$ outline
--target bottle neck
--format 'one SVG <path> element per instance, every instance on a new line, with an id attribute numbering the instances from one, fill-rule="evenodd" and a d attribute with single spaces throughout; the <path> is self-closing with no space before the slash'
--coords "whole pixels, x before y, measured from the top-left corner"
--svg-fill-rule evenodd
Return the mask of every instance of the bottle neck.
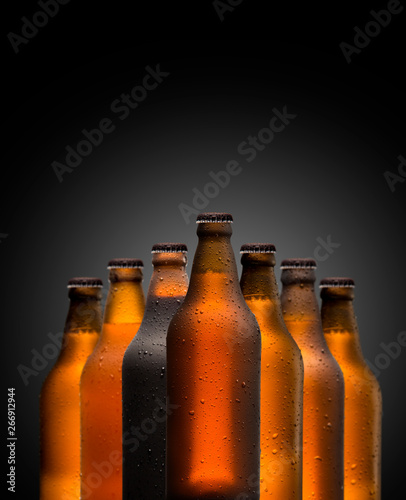
<path id="1" fill-rule="evenodd" d="M 339 363 L 350 363 L 356 360 L 363 362 L 363 358 L 357 323 L 353 305 L 353 299 L 354 295 L 353 288 L 326 287 L 321 289 L 321 296 L 322 300 L 321 315 L 324 334 L 330 349 Z"/>
<path id="2" fill-rule="evenodd" d="M 254 296 L 265 297 L 271 300 L 278 300 L 279 296 L 277 284 L 274 272 L 275 259 L 274 254 L 243 254 L 241 261 L 243 268 L 240 283 L 244 298 Z"/>
<path id="3" fill-rule="evenodd" d="M 219 299 L 232 295 L 243 298 L 239 284 L 237 268 L 235 258 L 230 239 L 232 231 L 230 223 L 199 223 L 197 232 L 199 239 L 198 245 L 195 254 L 191 274 L 189 290 L 191 295 L 196 293 L 203 295 L 207 298 Z"/>
<path id="4" fill-rule="evenodd" d="M 321 290 L 322 305 L 321 310 L 321 314 L 324 332 L 340 331 L 344 331 L 358 336 L 358 330 L 357 323 L 353 306 L 353 288 L 343 289 L 337 288 L 337 289 L 326 287 Z"/>
<path id="5" fill-rule="evenodd" d="M 285 322 L 292 321 L 307 321 L 320 322 L 320 316 L 319 309 L 315 292 L 315 273 L 314 269 L 302 269 L 304 268 L 292 269 L 283 269 L 281 279 L 283 285 L 282 289 L 281 298 L 282 308 Z"/>
<path id="6" fill-rule="evenodd" d="M 64 333 L 85 333 L 91 331 L 100 333 L 102 322 L 101 293 L 101 287 L 75 287 L 69 289 L 70 304 L 65 324 Z"/>
<path id="7" fill-rule="evenodd" d="M 145 302 L 144 293 L 142 287 L 142 270 L 139 268 L 115 268 L 110 270 L 109 276 L 110 286 L 106 303 L 104 315 L 104 323 L 113 324 L 126 324 L 141 323 L 144 312 Z"/>
<path id="8" fill-rule="evenodd" d="M 261 328 L 268 328 L 272 325 L 279 325 L 280 329 L 285 330 L 279 296 L 277 283 L 274 271 L 275 257 L 274 253 L 264 254 L 251 254 L 247 253 L 242 255 L 241 260 L 243 267 L 240 283 L 241 288 L 244 298 L 252 312 L 254 313 Z"/>
<path id="9" fill-rule="evenodd" d="M 160 253 L 154 253 L 152 259 L 152 263 L 154 267 L 147 294 L 146 308 L 156 308 L 157 300 L 159 305 L 159 299 L 167 299 L 171 298 L 175 300 L 177 299 L 184 298 L 188 287 L 188 279 L 186 269 L 187 258 L 185 253 L 177 252 L 164 252 Z"/>

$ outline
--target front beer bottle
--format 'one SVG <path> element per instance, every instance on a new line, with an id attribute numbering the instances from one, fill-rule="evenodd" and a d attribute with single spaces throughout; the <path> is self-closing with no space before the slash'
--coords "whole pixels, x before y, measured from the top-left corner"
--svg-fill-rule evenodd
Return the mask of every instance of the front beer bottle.
<path id="1" fill-rule="evenodd" d="M 245 302 L 239 284 L 235 259 L 230 242 L 232 215 L 223 213 L 208 213 L 197 216 L 199 241 L 193 263 L 189 288 L 184 301 L 174 316 L 169 327 L 167 341 L 167 500 L 210 500 L 214 499 L 233 500 L 238 499 L 259 500 L 260 418 L 260 369 L 261 339 L 257 322 Z"/>
<path id="2" fill-rule="evenodd" d="M 345 384 L 344 456 L 344 500 L 380 500 L 381 496 L 380 480 L 381 456 L 381 426 L 382 404 L 380 388 L 377 380 L 363 358 L 358 331 L 357 323 L 353 308 L 354 288 L 354 280 L 347 278 L 327 278 L 320 281 L 322 304 L 321 312 L 324 334 L 330 350 L 340 365 L 344 376 Z"/>
<path id="3" fill-rule="evenodd" d="M 282 308 L 286 326 L 301 350 L 304 364 L 303 436 L 303 500 L 343 500 L 343 450 L 344 384 L 343 375 L 337 362 L 329 350 L 323 335 L 320 314 L 314 289 L 316 261 L 310 259 L 287 259 L 281 263 L 283 288 L 281 296 Z"/>
<path id="4" fill-rule="evenodd" d="M 165 493 L 166 406 L 166 336 L 169 323 L 185 296 L 188 284 L 186 271 L 187 249 L 186 245 L 177 243 L 163 243 L 152 246 L 152 263 L 154 267 L 148 291 L 145 312 L 140 328 L 124 354 L 122 374 L 123 382 L 122 388 L 123 394 L 123 500 L 163 500 Z M 140 436 L 135 433 L 138 427 Z"/>
<path id="5" fill-rule="evenodd" d="M 97 278 L 73 278 L 68 283 L 70 305 L 62 339 L 55 339 L 56 344 L 61 342 L 61 349 L 59 357 L 44 382 L 40 397 L 41 464 L 40 469 L 40 500 L 53 500 L 57 499 L 76 500 L 80 499 L 80 401 L 79 390 L 80 378 L 85 363 L 95 346 L 100 333 L 102 320 L 101 299 L 102 281 Z"/>
<path id="6" fill-rule="evenodd" d="M 241 248 L 243 270 L 240 282 L 245 300 L 257 319 L 260 328 L 262 341 L 261 372 L 261 441 L 260 492 L 262 500 L 280 499 L 287 500 L 302 500 L 302 422 L 303 384 L 303 364 L 300 350 L 285 326 L 283 319 L 278 289 L 274 272 L 275 260 L 275 246 L 270 244 L 245 244 Z"/>
<path id="7" fill-rule="evenodd" d="M 121 500 L 122 494 L 122 360 L 126 349 L 138 330 L 144 313 L 145 302 L 142 286 L 142 261 L 135 259 L 113 259 L 108 264 L 110 287 L 105 307 L 102 331 L 99 341 L 84 368 L 81 380 L 81 480 L 81 498 L 92 500 Z"/>

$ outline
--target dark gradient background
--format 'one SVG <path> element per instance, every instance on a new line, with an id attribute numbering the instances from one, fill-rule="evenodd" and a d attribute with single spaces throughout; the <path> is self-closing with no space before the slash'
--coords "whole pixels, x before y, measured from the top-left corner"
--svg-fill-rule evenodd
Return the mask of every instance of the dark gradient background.
<path id="1" fill-rule="evenodd" d="M 203 190 L 212 171 L 224 170 L 228 161 L 237 159 L 243 170 L 204 209 L 231 212 L 235 218 L 233 244 L 237 257 L 240 244 L 255 241 L 275 243 L 278 265 L 283 258 L 313 256 L 321 238 L 339 244 L 318 266 L 318 279 L 334 275 L 352 276 L 356 282 L 356 308 L 365 358 L 372 363 L 384 351 L 381 344 L 393 342 L 406 327 L 405 296 L 405 207 L 406 183 L 398 183 L 392 193 L 384 177 L 385 170 L 397 173 L 398 155 L 406 156 L 404 79 L 405 11 L 394 17 L 389 25 L 348 65 L 339 48 L 339 42 L 352 40 L 354 27 L 370 20 L 369 10 L 386 7 L 384 1 L 354 8 L 348 1 L 327 10 L 316 6 L 284 7 L 246 0 L 220 22 L 211 3 L 139 7 L 132 13 L 125 2 L 84 7 L 76 1 L 61 7 L 58 15 L 15 55 L 5 35 L 10 31 L 19 32 L 21 15 L 29 17 L 38 10 L 37 2 L 22 2 L 10 7 L 3 32 L 5 74 L 1 184 L 0 233 L 9 235 L 0 240 L 2 311 L 1 318 L 2 350 L 5 357 L 2 392 L 5 404 L 7 387 L 15 386 L 17 403 L 17 498 L 37 498 L 39 462 L 38 394 L 53 360 L 25 386 L 17 370 L 18 365 L 31 366 L 33 348 L 40 352 L 49 341 L 47 334 L 62 331 L 68 305 L 66 283 L 71 276 L 100 276 L 107 283 L 106 263 L 112 257 L 136 257 L 145 260 L 145 291 L 151 275 L 150 248 L 154 242 L 177 241 L 188 243 L 190 265 L 197 242 L 194 222 L 186 224 L 177 206 L 182 202 L 192 206 L 193 188 Z M 401 498 L 405 460 L 405 380 L 406 346 L 378 375 L 384 399 L 383 440 L 383 499 Z M 52 161 L 64 162 L 66 145 L 76 146 L 83 128 L 92 129 L 105 117 L 113 118 L 116 129 L 60 183 L 52 169 Z M 110 109 L 111 102 L 141 83 L 147 65 L 157 66 L 171 74 L 122 122 Z M 273 108 L 283 109 L 298 116 L 250 163 L 236 151 L 240 143 L 269 124 Z M 3 487 L 5 491 L 7 466 L 4 458 Z"/>

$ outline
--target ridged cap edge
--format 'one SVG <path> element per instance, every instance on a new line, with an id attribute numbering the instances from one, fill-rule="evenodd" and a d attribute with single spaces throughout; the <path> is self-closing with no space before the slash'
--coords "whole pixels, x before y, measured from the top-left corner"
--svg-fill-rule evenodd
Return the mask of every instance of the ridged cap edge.
<path id="1" fill-rule="evenodd" d="M 320 288 L 335 287 L 351 287 L 351 288 L 355 287 L 355 283 L 353 279 L 352 278 L 342 277 L 328 277 L 330 278 L 325 278 L 320 281 L 320 285 L 319 286 Z"/>
<path id="2" fill-rule="evenodd" d="M 103 283 L 101 279 L 100 278 L 88 277 L 77 277 L 69 280 L 68 283 L 67 288 L 92 287 L 97 287 L 101 288 L 103 287 Z"/>
<path id="3" fill-rule="evenodd" d="M 281 262 L 281 269 L 315 269 L 317 268 L 317 264 L 315 260 L 314 259 L 306 258 L 297 258 L 293 259 L 286 259 Z"/>
<path id="4" fill-rule="evenodd" d="M 158 243 L 153 245 L 151 252 L 154 253 L 167 253 L 186 252 L 188 251 L 187 246 L 186 244 L 180 243 L 171 243 L 165 242 L 167 243 Z"/>
<path id="5" fill-rule="evenodd" d="M 143 261 L 140 259 L 126 258 L 118 258 L 114 259 L 111 259 L 108 263 L 108 269 L 123 268 L 143 268 L 144 266 Z"/>
<path id="6" fill-rule="evenodd" d="M 275 253 L 276 251 L 275 245 L 267 243 L 251 243 L 249 244 L 243 244 L 240 249 L 240 254 L 247 253 Z"/>
<path id="7" fill-rule="evenodd" d="M 201 213 L 197 216 L 196 223 L 231 223 L 233 222 L 233 218 L 231 214 L 230 213 L 214 212 L 210 212 L 206 213 Z"/>

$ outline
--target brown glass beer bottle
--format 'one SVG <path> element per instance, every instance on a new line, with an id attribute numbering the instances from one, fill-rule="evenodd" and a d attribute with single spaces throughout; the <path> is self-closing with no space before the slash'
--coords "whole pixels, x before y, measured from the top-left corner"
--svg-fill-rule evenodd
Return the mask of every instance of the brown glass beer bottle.
<path id="1" fill-rule="evenodd" d="M 81 500 L 121 500 L 122 494 L 122 360 L 126 349 L 138 330 L 144 313 L 145 301 L 142 285 L 142 261 L 135 259 L 113 259 L 108 263 L 110 287 L 106 303 L 101 336 L 92 354 L 85 365 L 81 380 L 81 476 Z"/>
<path id="2" fill-rule="evenodd" d="M 136 335 L 125 352 L 122 371 L 123 405 L 123 500 L 162 500 L 165 496 L 166 407 L 166 339 L 169 322 L 185 297 L 188 285 L 188 278 L 186 273 L 187 245 L 176 243 L 162 243 L 152 246 L 152 263 L 154 267 L 148 291 L 145 312 L 141 325 Z"/>
<path id="3" fill-rule="evenodd" d="M 324 335 L 330 350 L 341 367 L 345 382 L 344 456 L 344 500 L 380 500 L 381 496 L 381 426 L 382 404 L 380 388 L 377 380 L 363 358 L 356 319 L 353 307 L 354 289 L 354 281 L 349 278 L 325 278 L 320 283 L 322 303 L 321 313 Z"/>
<path id="4" fill-rule="evenodd" d="M 274 272 L 275 260 L 275 246 L 270 244 L 245 244 L 241 248 L 243 270 L 240 282 L 245 300 L 257 319 L 260 328 L 262 340 L 261 371 L 261 445 L 260 488 L 261 500 L 281 499 L 286 500 L 302 500 L 302 444 L 303 364 L 300 350 L 285 326 L 283 319 L 278 289 Z"/>
<path id="5" fill-rule="evenodd" d="M 235 258 L 230 242 L 232 215 L 224 213 L 208 213 L 197 216 L 199 242 L 195 253 L 189 288 L 184 301 L 175 314 L 169 326 L 167 341 L 167 500 L 221 499 L 226 500 L 259 500 L 258 480 L 260 453 L 260 370 L 261 340 L 258 325 L 243 297 L 239 284 Z"/>
<path id="6" fill-rule="evenodd" d="M 281 263 L 283 286 L 281 300 L 285 324 L 302 352 L 304 367 L 303 434 L 303 500 L 343 500 L 343 435 L 344 413 L 344 381 L 341 369 L 329 350 L 323 334 L 321 320 L 314 287 L 316 262 L 311 259 L 287 259 Z"/>
<path id="7" fill-rule="evenodd" d="M 80 402 L 79 389 L 80 379 L 84 365 L 95 346 L 100 334 L 102 320 L 101 299 L 102 281 L 97 278 L 73 278 L 68 283 L 70 305 L 65 325 L 60 354 L 54 366 L 44 381 L 40 397 L 41 464 L 40 469 L 40 500 L 65 499 L 63 500 L 78 500 L 80 496 Z"/>

